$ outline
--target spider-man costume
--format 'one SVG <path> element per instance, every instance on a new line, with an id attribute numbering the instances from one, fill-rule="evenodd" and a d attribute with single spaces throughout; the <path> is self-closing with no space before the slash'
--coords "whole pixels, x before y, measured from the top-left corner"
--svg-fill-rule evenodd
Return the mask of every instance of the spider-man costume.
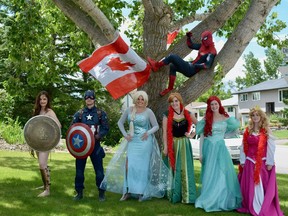
<path id="1" fill-rule="evenodd" d="M 197 56 L 195 60 L 191 62 L 184 61 L 179 55 L 171 54 L 163 59 L 162 61 L 157 62 L 152 59 L 148 57 L 147 59 L 151 67 L 154 72 L 158 71 L 160 67 L 170 64 L 169 83 L 168 88 L 161 92 L 160 95 L 163 96 L 165 95 L 173 89 L 176 78 L 176 73 L 177 71 L 181 73 L 187 77 L 191 77 L 195 74 L 202 69 L 210 68 L 213 63 L 214 59 L 217 54 L 214 44 L 211 31 L 204 31 L 201 35 L 201 44 L 197 44 L 192 42 L 191 38 L 192 34 L 191 32 L 186 32 L 187 40 L 186 42 L 188 47 L 194 50 L 199 50 Z"/>

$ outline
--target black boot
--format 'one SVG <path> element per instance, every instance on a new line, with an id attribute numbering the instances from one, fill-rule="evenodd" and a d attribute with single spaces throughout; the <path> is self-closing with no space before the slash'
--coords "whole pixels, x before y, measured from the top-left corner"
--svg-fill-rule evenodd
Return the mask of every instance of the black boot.
<path id="1" fill-rule="evenodd" d="M 77 201 L 83 199 L 83 190 L 79 190 L 75 191 L 78 193 L 74 196 L 73 200 Z"/>
<path id="2" fill-rule="evenodd" d="M 99 201 L 101 202 L 105 201 L 105 190 L 99 189 Z"/>

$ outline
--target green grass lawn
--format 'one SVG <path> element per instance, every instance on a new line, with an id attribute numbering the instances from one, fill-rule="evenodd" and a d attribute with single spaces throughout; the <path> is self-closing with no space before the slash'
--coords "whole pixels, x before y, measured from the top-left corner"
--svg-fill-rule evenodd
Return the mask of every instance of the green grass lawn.
<path id="1" fill-rule="evenodd" d="M 33 189 L 41 185 L 41 179 L 37 161 L 26 152 L 10 151 L 0 151 L 0 216 L 50 215 L 54 216 L 103 215 L 115 216 L 128 215 L 151 216 L 156 215 L 160 216 L 185 215 L 210 215 L 225 216 L 242 215 L 235 212 L 216 212 L 206 213 L 201 209 L 195 209 L 194 205 L 180 204 L 171 204 L 167 199 L 154 199 L 140 203 L 136 200 L 130 200 L 123 202 L 118 201 L 122 195 L 106 192 L 106 202 L 98 202 L 98 193 L 95 184 L 95 176 L 90 159 L 87 161 L 85 181 L 84 199 L 80 201 L 76 202 L 72 200 L 74 193 L 75 159 L 68 153 L 52 153 L 49 163 L 51 170 L 51 196 L 44 198 L 36 198 L 41 191 Z M 288 213 L 288 175 L 277 175 L 281 208 L 284 212 Z M 195 161 L 196 182 L 199 182 L 200 166 L 199 161 Z M 106 166 L 112 155 L 108 154 L 104 160 Z"/>
<path id="2" fill-rule="evenodd" d="M 288 130 L 274 130 L 273 133 L 274 136 L 278 139 L 288 139 Z"/>

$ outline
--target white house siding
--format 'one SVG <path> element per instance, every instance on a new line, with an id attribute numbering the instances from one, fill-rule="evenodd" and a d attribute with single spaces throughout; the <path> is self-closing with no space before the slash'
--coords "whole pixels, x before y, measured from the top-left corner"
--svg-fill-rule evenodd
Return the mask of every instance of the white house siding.
<path id="1" fill-rule="evenodd" d="M 274 103 L 274 110 L 276 113 L 279 112 L 285 108 L 283 107 L 288 107 L 288 106 L 284 104 L 285 103 L 279 101 L 279 90 L 277 89 L 272 89 L 274 90 L 265 91 L 261 91 L 260 94 L 260 100 L 254 101 L 252 99 L 253 92 L 246 93 L 248 96 L 248 100 L 244 102 L 241 102 L 239 98 L 239 113 L 243 114 L 248 113 L 250 109 L 256 106 L 259 106 L 265 113 L 266 111 L 266 104 L 269 103 Z"/>

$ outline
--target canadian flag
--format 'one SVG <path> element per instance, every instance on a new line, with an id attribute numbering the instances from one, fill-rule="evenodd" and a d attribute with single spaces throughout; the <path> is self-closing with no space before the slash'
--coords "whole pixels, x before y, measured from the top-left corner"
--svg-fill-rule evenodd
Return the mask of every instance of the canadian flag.
<path id="1" fill-rule="evenodd" d="M 167 47 L 168 49 L 170 45 L 171 45 L 178 34 L 180 30 L 181 29 L 177 29 L 171 32 L 168 32 L 167 37 Z"/>
<path id="2" fill-rule="evenodd" d="M 148 64 L 137 55 L 135 51 L 130 48 L 121 37 L 119 34 L 115 41 L 99 48 L 94 51 L 91 56 L 79 62 L 78 65 L 83 72 L 89 73 L 102 83 L 102 85 L 105 86 L 108 91 L 115 100 L 122 96 L 128 93 L 144 84 L 148 80 L 150 73 L 150 65 Z"/>

